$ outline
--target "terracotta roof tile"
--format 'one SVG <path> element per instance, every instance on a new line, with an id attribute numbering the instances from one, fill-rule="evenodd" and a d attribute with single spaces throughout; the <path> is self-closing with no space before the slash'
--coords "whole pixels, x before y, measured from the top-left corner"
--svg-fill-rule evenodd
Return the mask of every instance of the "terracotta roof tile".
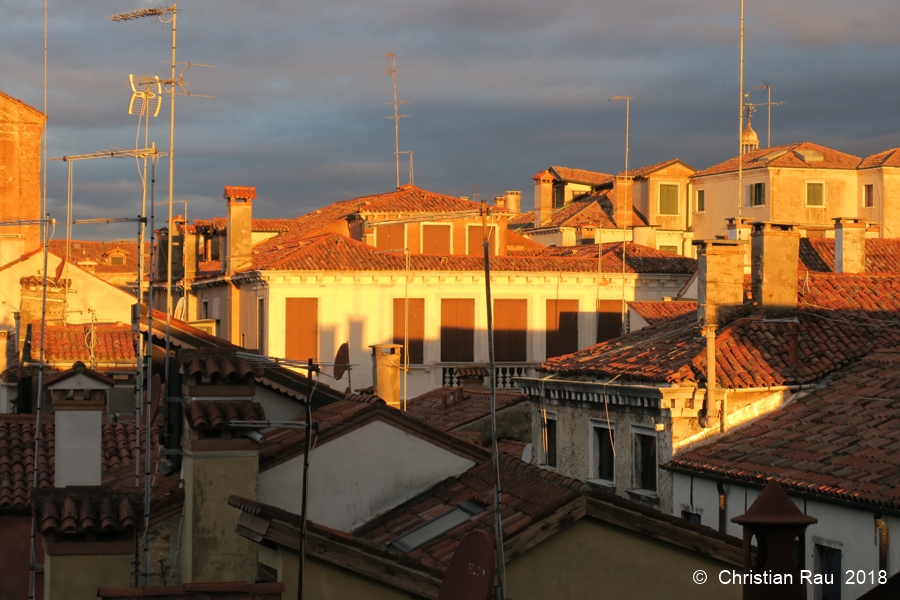
<path id="1" fill-rule="evenodd" d="M 252 186 L 224 186 L 223 198 L 225 199 L 234 198 L 252 200 L 256 198 L 256 188 Z"/>
<path id="2" fill-rule="evenodd" d="M 558 180 L 569 183 L 576 183 L 594 186 L 600 186 L 613 183 L 614 178 L 612 175 L 604 173 L 580 169 L 558 166 L 550 166 L 550 172 L 555 175 Z"/>
<path id="3" fill-rule="evenodd" d="M 62 534 L 103 533 L 121 532 L 136 529 L 141 513 L 141 497 L 139 493 L 125 494 L 112 493 L 101 490 L 79 491 L 64 488 L 39 490 L 34 497 L 34 511 L 37 529 L 43 534 L 53 532 Z"/>
<path id="4" fill-rule="evenodd" d="M 754 169 L 770 167 L 789 168 L 853 169 L 857 168 L 861 162 L 861 158 L 809 142 L 801 142 L 751 151 L 743 155 L 743 169 L 746 171 Z M 737 171 L 739 157 L 735 157 L 726 161 L 695 173 L 690 177 L 695 178 L 710 175 Z M 797 151 L 802 152 L 812 150 L 823 158 L 819 161 L 807 162 L 802 159 Z"/>
<path id="5" fill-rule="evenodd" d="M 891 274 L 900 275 L 900 239 L 879 239 L 874 238 L 865 240 L 865 267 L 866 273 L 875 274 Z M 835 240 L 831 238 L 800 238 L 800 270 L 829 273 L 834 272 L 835 256 Z"/>
<path id="6" fill-rule="evenodd" d="M 794 401 L 750 424 L 718 438 L 715 442 L 683 453 L 669 463 L 675 467 L 731 479 L 762 483 L 773 479 L 790 489 L 893 509 L 900 509 L 900 478 L 897 474 L 895 457 L 900 441 L 900 351 L 890 350 L 876 352 L 836 375 L 825 387 Z"/>
<path id="7" fill-rule="evenodd" d="M 673 158 L 667 160 L 633 169 L 628 171 L 628 177 L 631 178 L 638 179 L 646 176 L 654 172 L 675 164 L 681 164 L 693 171 L 694 169 L 685 164 L 677 158 Z M 620 177 L 624 177 L 626 172 L 622 171 L 615 176 Z"/>
<path id="8" fill-rule="evenodd" d="M 862 161 L 858 167 L 860 169 L 883 167 L 900 167 L 900 149 L 894 148 L 868 156 Z"/>
<path id="9" fill-rule="evenodd" d="M 264 409 L 260 403 L 247 400 L 239 401 L 224 400 L 208 401 L 195 400 L 181 405 L 189 427 L 199 430 L 214 430 L 229 429 L 234 421 L 266 421 Z"/>
<path id="10" fill-rule="evenodd" d="M 634 311 L 650 325 L 655 325 L 668 320 L 697 312 L 697 301 L 650 301 L 632 302 L 628 303 L 628 307 Z"/>
<path id="11" fill-rule="evenodd" d="M 74 264 L 90 261 L 95 263 L 94 272 L 98 274 L 119 273 L 137 273 L 138 261 L 136 241 L 120 240 L 115 241 L 71 240 L 69 250 L 70 262 Z M 49 241 L 49 251 L 55 255 L 64 258 L 66 254 L 66 239 L 59 239 Z M 145 265 L 149 265 L 150 249 L 150 243 L 145 243 L 144 251 Z M 112 255 L 122 256 L 123 264 L 119 265 L 111 264 Z"/>
<path id="12" fill-rule="evenodd" d="M 409 185 L 405 185 L 396 191 L 363 198 L 364 202 L 357 209 L 360 214 L 380 213 L 385 214 L 395 214 L 457 212 L 481 211 L 481 203 L 431 192 Z"/>
<path id="13" fill-rule="evenodd" d="M 135 362 L 134 334 L 130 326 L 122 323 L 100 323 L 93 326 L 89 324 L 79 325 L 46 325 L 45 362 L 71 362 L 80 361 L 90 365 L 92 357 L 98 363 Z M 36 359 L 41 341 L 41 332 L 40 321 L 36 321 L 31 325 L 32 337 L 31 348 L 32 356 Z"/>
<path id="14" fill-rule="evenodd" d="M 664 273 L 691 274 L 696 270 L 697 260 L 689 257 L 678 256 L 668 252 L 627 242 L 625 246 L 625 270 L 629 273 Z M 544 247 L 540 249 L 517 251 L 514 256 L 522 256 L 590 259 L 593 265 L 593 271 L 598 271 L 596 262 L 598 251 L 602 252 L 601 268 L 604 273 L 622 273 L 622 242 L 602 243 L 602 248 L 595 244 L 558 247 Z"/>
<path id="15" fill-rule="evenodd" d="M 556 209 L 552 212 L 551 221 L 543 227 L 557 227 L 561 226 L 578 227 L 591 227 L 607 229 L 616 229 L 621 228 L 616 224 L 614 203 L 615 191 L 610 189 L 578 197 L 564 207 Z M 534 229 L 534 210 L 516 216 L 508 221 L 510 229 L 517 231 Z M 639 211 L 632 209 L 632 223 L 637 226 L 647 226 L 647 220 Z"/>
<path id="16" fill-rule="evenodd" d="M 235 356 L 235 352 L 228 350 L 203 348 L 205 349 L 185 349 L 179 350 L 178 355 L 182 365 L 182 371 L 184 375 L 191 376 L 199 375 L 208 378 L 215 377 L 222 381 L 234 382 L 250 377 L 260 377 L 264 374 L 261 367 L 251 365 L 246 359 Z"/>
<path id="17" fill-rule="evenodd" d="M 439 430 L 450 431 L 490 415 L 490 392 L 486 390 L 476 390 L 444 387 L 430 391 L 408 401 L 406 414 L 418 419 Z M 527 396 L 519 392 L 503 391 L 496 391 L 497 409 L 499 411 L 527 400 Z"/>
<path id="18" fill-rule="evenodd" d="M 296 219 L 275 219 L 253 218 L 251 224 L 251 230 L 254 232 L 270 232 L 279 233 L 291 231 L 298 228 L 300 225 Z M 195 220 L 194 225 L 195 231 L 208 233 L 217 232 L 222 232 L 227 230 L 227 218 L 214 218 L 209 220 Z"/>

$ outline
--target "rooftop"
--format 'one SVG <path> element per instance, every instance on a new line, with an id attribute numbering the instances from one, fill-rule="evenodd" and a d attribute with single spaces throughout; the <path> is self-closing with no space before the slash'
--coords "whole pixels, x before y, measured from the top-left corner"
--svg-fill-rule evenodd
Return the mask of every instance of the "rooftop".
<path id="1" fill-rule="evenodd" d="M 856 169 L 862 161 L 859 157 L 809 142 L 801 142 L 750 151 L 743 155 L 743 170 L 772 167 L 787 168 L 848 169 Z M 693 174 L 692 178 L 737 171 L 740 156 L 728 160 Z"/>
<path id="2" fill-rule="evenodd" d="M 614 178 L 612 175 L 604 173 L 587 170 L 558 166 L 551 166 L 549 170 L 561 182 L 583 184 L 595 187 L 613 183 Z"/>
<path id="3" fill-rule="evenodd" d="M 490 391 L 443 387 L 428 392 L 410 400 L 407 405 L 406 414 L 423 421 L 434 428 L 444 431 L 450 431 L 490 415 Z M 519 392 L 496 390 L 496 407 L 498 411 L 528 400 L 527 396 Z"/>
<path id="4" fill-rule="evenodd" d="M 887 274 L 900 275 L 900 239 L 890 239 L 872 238 L 865 240 L 865 272 L 871 274 Z M 835 238 L 800 238 L 800 269 L 812 272 L 834 273 L 835 261 Z"/>
<path id="5" fill-rule="evenodd" d="M 97 323 L 99 324 L 59 325 L 45 325 L 46 340 L 44 346 L 44 361 L 52 363 L 66 363 L 80 361 L 88 365 L 99 363 L 135 363 L 134 334 L 130 326 L 122 323 Z M 41 342 L 41 330 L 40 321 L 33 321 L 31 329 L 31 359 L 37 361 Z"/>
<path id="6" fill-rule="evenodd" d="M 552 214 L 549 223 L 541 227 L 591 227 L 607 229 L 617 229 L 622 227 L 615 222 L 615 190 L 608 189 L 577 197 L 563 207 L 555 209 Z M 515 230 L 534 229 L 534 211 L 529 211 L 518 215 L 509 220 L 509 228 Z M 647 219 L 638 211 L 632 208 L 632 221 L 635 226 L 647 226 Z"/>
<path id="7" fill-rule="evenodd" d="M 690 301 L 677 300 L 673 301 L 638 301 L 628 303 L 628 307 L 636 313 L 650 325 L 656 325 L 674 318 L 681 317 L 690 314 L 695 314 L 697 310 L 697 301 Z"/>
<path id="8" fill-rule="evenodd" d="M 629 170 L 627 173 L 629 178 L 637 179 L 645 177 L 655 172 L 676 164 L 679 164 L 691 171 L 696 171 L 694 169 L 677 158 L 673 158 L 667 160 Z M 625 177 L 625 171 L 617 173 L 617 177 Z"/>

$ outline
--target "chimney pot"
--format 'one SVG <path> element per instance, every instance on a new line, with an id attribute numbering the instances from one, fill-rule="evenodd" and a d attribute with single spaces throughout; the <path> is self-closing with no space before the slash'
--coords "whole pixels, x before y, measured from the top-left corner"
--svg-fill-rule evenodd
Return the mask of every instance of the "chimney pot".
<path id="1" fill-rule="evenodd" d="M 390 406 L 400 409 L 400 360 L 402 345 L 396 344 L 379 344 L 369 346 L 372 348 L 374 383 L 377 396 L 381 398 Z"/>
<path id="2" fill-rule="evenodd" d="M 229 276 L 252 264 L 252 205 L 256 195 L 255 187 L 243 186 L 225 186 L 223 196 L 227 201 L 226 245 L 225 272 Z"/>
<path id="3" fill-rule="evenodd" d="M 506 191 L 505 196 L 505 207 L 515 215 L 521 214 L 521 191 Z"/>
<path id="4" fill-rule="evenodd" d="M 841 217 L 833 219 L 835 223 L 835 273 L 865 273 L 865 245 L 866 221 L 862 219 Z"/>

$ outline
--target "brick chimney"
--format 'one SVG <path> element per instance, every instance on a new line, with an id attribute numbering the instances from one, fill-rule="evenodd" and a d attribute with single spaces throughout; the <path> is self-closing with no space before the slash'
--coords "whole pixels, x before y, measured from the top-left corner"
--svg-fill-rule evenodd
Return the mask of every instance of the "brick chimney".
<path id="1" fill-rule="evenodd" d="M 102 452 L 102 429 L 103 415 L 106 409 L 108 391 L 116 384 L 113 380 L 88 368 L 82 362 L 76 362 L 72 368 L 49 378 L 46 382 L 46 388 L 50 392 L 52 408 L 55 414 L 55 446 L 56 452 L 54 485 L 58 488 L 70 486 L 99 486 L 101 482 Z"/>
<path id="2" fill-rule="evenodd" d="M 223 196 L 227 201 L 226 250 L 224 264 L 224 269 L 226 276 L 230 276 L 251 264 L 252 258 L 252 203 L 256 196 L 255 187 L 239 186 L 225 186 Z"/>
<path id="3" fill-rule="evenodd" d="M 711 240 L 698 240 L 693 242 L 698 248 L 698 319 L 702 324 L 720 326 L 729 323 L 743 304 L 743 264 L 746 241 L 713 239 Z"/>
<path id="4" fill-rule="evenodd" d="M 633 180 L 616 177 L 613 190 L 613 198 L 615 223 L 617 228 L 630 228 L 633 224 Z"/>
<path id="5" fill-rule="evenodd" d="M 506 191 L 505 196 L 505 207 L 515 215 L 521 214 L 521 191 Z"/>
<path id="6" fill-rule="evenodd" d="M 534 205 L 534 228 L 539 228 L 544 226 L 551 222 L 553 206 L 553 191 L 552 186 L 554 179 L 553 175 L 549 171 L 545 170 L 533 176 L 535 182 Z"/>
<path id="7" fill-rule="evenodd" d="M 754 313 L 776 318 L 796 314 L 798 298 L 799 233 L 795 225 L 766 222 L 753 222 L 751 234 L 751 273 Z"/>
<path id="8" fill-rule="evenodd" d="M 835 224 L 835 273 L 865 273 L 865 245 L 866 223 L 864 219 L 848 218 L 834 218 Z"/>

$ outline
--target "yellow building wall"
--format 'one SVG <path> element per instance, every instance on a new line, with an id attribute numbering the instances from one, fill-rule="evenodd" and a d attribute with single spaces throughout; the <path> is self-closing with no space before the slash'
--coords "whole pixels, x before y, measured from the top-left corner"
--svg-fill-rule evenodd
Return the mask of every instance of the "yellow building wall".
<path id="1" fill-rule="evenodd" d="M 110 555 L 51 555 L 44 554 L 44 600 L 96 600 L 98 587 L 132 587 L 132 554 Z"/>

